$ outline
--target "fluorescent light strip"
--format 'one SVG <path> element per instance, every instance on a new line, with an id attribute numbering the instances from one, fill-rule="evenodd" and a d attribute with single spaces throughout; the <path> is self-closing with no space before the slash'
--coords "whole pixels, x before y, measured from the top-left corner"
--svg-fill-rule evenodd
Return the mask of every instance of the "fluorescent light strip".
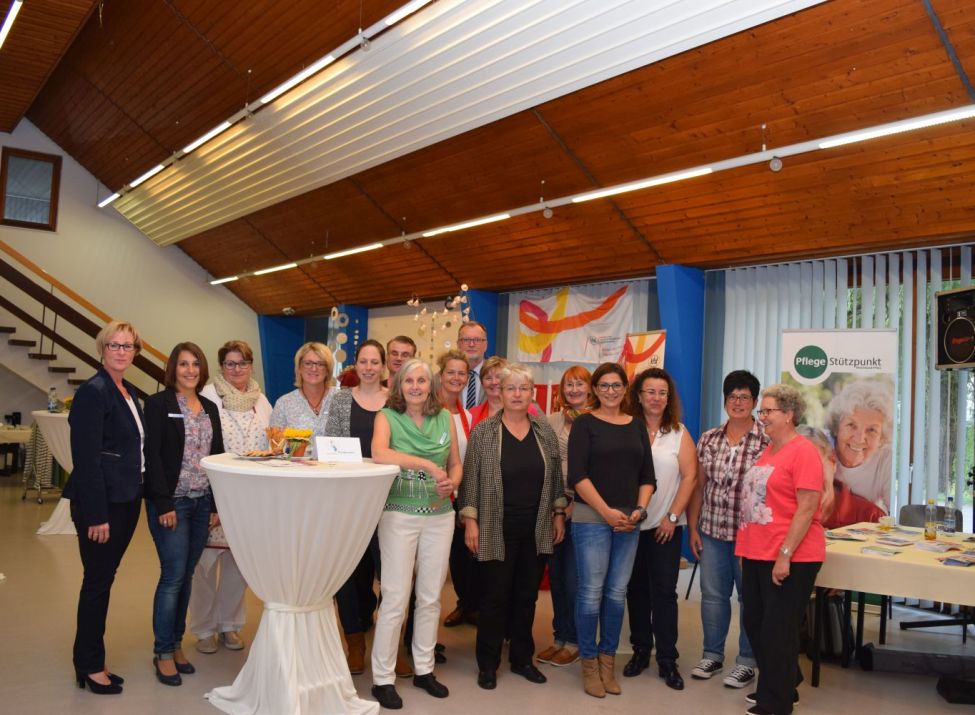
<path id="1" fill-rule="evenodd" d="M 703 167 L 654 177 L 636 182 L 628 183 L 578 195 L 571 199 L 572 203 L 578 203 L 651 187 L 706 175 L 713 172 L 712 167 Z"/>
<path id="2" fill-rule="evenodd" d="M 914 119 L 902 120 L 878 126 L 871 129 L 843 134 L 819 143 L 819 149 L 827 149 L 895 134 L 938 125 L 975 117 L 975 104 L 964 107 L 937 113 Z"/>
<path id="3" fill-rule="evenodd" d="M 502 213 L 465 222 L 435 229 L 422 233 L 422 237 L 430 237 L 449 232 L 457 231 L 490 223 L 501 221 L 510 218 L 510 213 Z"/>
<path id="4" fill-rule="evenodd" d="M 259 276 L 275 272 L 289 269 L 297 267 L 297 263 L 293 262 L 253 272 L 253 276 Z"/>
<path id="5" fill-rule="evenodd" d="M 103 208 L 110 204 L 120 197 L 121 193 L 117 192 L 107 197 L 97 204 L 98 208 Z"/>
<path id="6" fill-rule="evenodd" d="M 183 148 L 182 152 L 184 155 L 192 152 L 200 146 L 230 128 L 232 124 L 228 121 L 225 121 Z"/>
<path id="7" fill-rule="evenodd" d="M 231 276 L 210 281 L 210 285 L 214 286 L 230 282 L 237 281 L 239 276 L 235 276 Z"/>
<path id="8" fill-rule="evenodd" d="M 164 164 L 159 164 L 136 179 L 129 184 L 130 188 L 135 188 L 157 174 L 165 168 Z"/>
<path id="9" fill-rule="evenodd" d="M 371 244 L 323 255 L 323 260 L 330 260 L 378 249 L 385 245 L 381 242 L 377 242 Z"/>
<path id="10" fill-rule="evenodd" d="M 261 104 L 267 104 L 273 101 L 279 96 L 330 64 L 335 60 L 334 56 L 329 54 L 306 68 L 263 96 L 259 100 Z"/>
<path id="11" fill-rule="evenodd" d="M 407 16 L 413 13 L 429 3 L 432 0 L 412 0 L 386 17 L 382 22 L 388 27 L 394 25 Z"/>
<path id="12" fill-rule="evenodd" d="M 0 28 L 0 47 L 2 47 L 10 31 L 23 3 L 23 0 L 15 0 L 8 12 L 3 24 Z"/>

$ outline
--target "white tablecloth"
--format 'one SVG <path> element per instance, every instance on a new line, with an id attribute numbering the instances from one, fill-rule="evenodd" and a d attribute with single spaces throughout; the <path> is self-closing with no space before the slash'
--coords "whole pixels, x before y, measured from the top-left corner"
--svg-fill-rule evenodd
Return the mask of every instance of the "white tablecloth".
<path id="1" fill-rule="evenodd" d="M 937 558 L 943 554 L 922 550 L 913 545 L 904 547 L 901 553 L 894 556 L 881 556 L 860 553 L 863 546 L 874 543 L 876 536 L 871 536 L 868 542 L 838 541 L 828 544 L 824 563 L 817 577 L 816 586 L 853 590 L 892 596 L 902 596 L 965 605 L 975 605 L 975 567 L 955 567 L 942 565 Z M 939 540 L 954 541 L 965 549 L 975 548 L 975 542 L 963 541 L 972 534 L 956 534 L 950 537 L 939 533 Z M 912 536 L 892 531 L 891 536 L 924 539 L 919 529 Z M 861 523 L 852 526 L 858 528 L 877 529 L 877 524 Z"/>
<path id="2" fill-rule="evenodd" d="M 0 443 L 8 443 L 25 444 L 30 440 L 31 432 L 30 427 L 16 427 L 0 426 Z"/>
<path id="3" fill-rule="evenodd" d="M 52 413 L 42 410 L 31 412 L 34 419 L 42 433 L 51 453 L 59 464 L 69 473 L 73 470 L 73 465 L 70 442 L 70 431 L 67 412 L 59 413 Z M 48 520 L 42 523 L 36 533 L 40 535 L 75 535 L 76 531 L 70 516 L 70 500 L 61 498 Z"/>
<path id="4" fill-rule="evenodd" d="M 376 714 L 378 703 L 358 699 L 349 673 L 333 607 L 333 596 L 354 570 L 378 522 L 397 467 L 368 463 L 312 466 L 246 461 L 227 454 L 204 458 L 201 463 L 208 473 L 224 529 L 240 570 L 254 593 L 265 602 L 265 609 L 246 663 L 231 686 L 217 688 L 206 694 L 211 704 L 232 715 Z"/>

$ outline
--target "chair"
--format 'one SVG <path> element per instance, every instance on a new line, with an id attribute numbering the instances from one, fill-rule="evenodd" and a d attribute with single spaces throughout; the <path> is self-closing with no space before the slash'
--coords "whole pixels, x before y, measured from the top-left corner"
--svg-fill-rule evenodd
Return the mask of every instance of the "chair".
<path id="1" fill-rule="evenodd" d="M 961 625 L 963 642 L 967 642 L 967 626 L 974 621 L 967 613 L 963 612 L 956 618 L 921 621 L 904 621 L 900 623 L 901 630 L 957 625 Z M 924 527 L 926 515 L 926 505 L 920 504 L 910 504 L 902 507 L 899 513 L 898 523 L 905 526 Z M 955 523 L 957 531 L 963 531 L 963 515 L 959 509 L 955 509 Z M 945 507 L 938 505 L 937 510 L 939 523 L 944 520 L 945 512 Z"/>

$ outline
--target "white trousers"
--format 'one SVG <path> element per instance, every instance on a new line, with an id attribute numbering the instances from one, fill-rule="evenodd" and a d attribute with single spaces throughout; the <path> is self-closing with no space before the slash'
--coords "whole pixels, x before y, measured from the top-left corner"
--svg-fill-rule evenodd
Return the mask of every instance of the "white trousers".
<path id="1" fill-rule="evenodd" d="M 246 583 L 240 572 L 232 553 L 229 549 L 205 548 L 194 574 L 189 605 L 190 629 L 201 640 L 218 633 L 239 631 L 245 623 L 245 609 L 244 600 Z"/>
<path id="2" fill-rule="evenodd" d="M 382 514 L 378 528 L 381 557 L 381 600 L 375 630 L 372 654 L 373 683 L 378 685 L 393 684 L 395 680 L 395 665 L 402 625 L 409 603 L 415 566 L 415 587 L 416 601 L 412 647 L 412 653 L 415 675 L 432 674 L 434 667 L 434 655 L 441 610 L 441 594 L 446 578 L 455 518 L 454 512 L 433 516 L 420 516 L 387 511 Z"/>

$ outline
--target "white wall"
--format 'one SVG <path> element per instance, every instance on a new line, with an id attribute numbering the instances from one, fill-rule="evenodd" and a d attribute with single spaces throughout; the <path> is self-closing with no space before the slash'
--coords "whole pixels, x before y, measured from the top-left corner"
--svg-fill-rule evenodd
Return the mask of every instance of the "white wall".
<path id="1" fill-rule="evenodd" d="M 447 349 L 457 347 L 458 328 L 461 322 L 461 313 L 455 310 L 444 314 L 445 305 L 443 300 L 424 302 L 416 308 L 404 304 L 370 309 L 368 320 L 368 336 L 379 341 L 384 345 L 393 337 L 400 335 L 412 337 L 418 346 L 418 356 L 432 364 L 436 358 Z M 428 313 L 418 316 L 418 312 L 425 307 Z"/>
<path id="2" fill-rule="evenodd" d="M 0 144 L 13 147 L 63 156 L 57 232 L 0 226 L 0 238 L 108 314 L 132 322 L 149 342 L 167 354 L 173 345 L 186 339 L 197 343 L 204 350 L 215 372 L 217 348 L 229 339 L 244 339 L 255 351 L 254 377 L 262 383 L 260 344 L 256 314 L 226 288 L 209 286 L 207 273 L 176 246 L 160 248 L 111 208 L 98 209 L 96 203 L 112 193 L 26 119 L 22 120 L 12 134 L 0 133 Z"/>

